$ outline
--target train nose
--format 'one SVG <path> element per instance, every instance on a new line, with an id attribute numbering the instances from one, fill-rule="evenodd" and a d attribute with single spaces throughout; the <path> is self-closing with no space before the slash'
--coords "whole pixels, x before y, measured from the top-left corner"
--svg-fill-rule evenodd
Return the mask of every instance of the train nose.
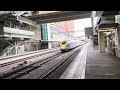
<path id="1" fill-rule="evenodd" d="M 64 43 L 63 45 L 62 43 L 60 46 L 61 49 L 64 49 L 65 47 Z"/>

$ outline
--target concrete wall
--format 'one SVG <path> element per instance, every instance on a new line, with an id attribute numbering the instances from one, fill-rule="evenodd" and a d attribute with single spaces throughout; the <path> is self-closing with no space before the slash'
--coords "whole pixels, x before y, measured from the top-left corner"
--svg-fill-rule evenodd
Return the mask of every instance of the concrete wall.
<path id="1" fill-rule="evenodd" d="M 23 30 L 35 32 L 34 40 L 41 40 L 41 29 L 39 24 L 38 27 L 31 26 L 27 27 L 22 27 L 21 29 Z"/>
<path id="2" fill-rule="evenodd" d="M 31 26 L 31 31 L 35 32 L 35 35 L 34 40 L 41 40 L 41 28 L 39 27 L 40 28 Z M 40 25 L 39 24 L 39 26 L 40 26 Z"/>

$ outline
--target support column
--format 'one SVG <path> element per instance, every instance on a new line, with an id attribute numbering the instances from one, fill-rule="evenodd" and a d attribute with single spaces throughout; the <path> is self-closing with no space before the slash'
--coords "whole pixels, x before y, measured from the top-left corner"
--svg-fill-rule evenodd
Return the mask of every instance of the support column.
<path id="1" fill-rule="evenodd" d="M 109 41 L 108 43 L 109 38 L 107 34 L 107 52 L 109 52 Z"/>
<path id="2" fill-rule="evenodd" d="M 15 41 L 15 54 L 18 54 L 18 50 L 17 41 Z"/>
<path id="3" fill-rule="evenodd" d="M 29 43 L 28 47 L 29 45 L 28 49 L 29 53 L 32 49 L 31 48 L 31 42 L 29 40 L 28 45 Z"/>
<path id="4" fill-rule="evenodd" d="M 117 50 L 117 55 L 116 55 L 119 59 L 120 57 L 120 27 L 118 27 L 117 30 L 117 48 L 116 52 Z"/>
<path id="5" fill-rule="evenodd" d="M 38 46 L 39 48 L 39 42 L 37 42 L 36 46 L 37 44 L 37 50 L 39 50 Z"/>
<path id="6" fill-rule="evenodd" d="M 117 51 L 118 47 L 118 36 L 117 27 L 115 30 L 115 56 L 118 57 L 118 49 Z"/>
<path id="7" fill-rule="evenodd" d="M 120 23 L 118 27 L 117 26 L 115 32 L 116 32 L 115 36 L 116 38 L 115 42 L 116 48 L 115 52 L 116 50 L 116 57 L 120 58 Z M 119 16 L 120 15 L 120 11 L 118 11 Z"/>
<path id="8" fill-rule="evenodd" d="M 51 39 L 51 33 L 50 28 L 50 24 L 47 24 L 48 36 L 48 41 L 52 40 Z M 48 42 L 48 49 L 51 49 L 51 42 Z"/>
<path id="9" fill-rule="evenodd" d="M 93 46 L 94 48 L 94 39 L 95 29 L 95 25 L 93 24 L 95 24 L 94 20 L 95 20 L 96 11 L 92 11 L 91 16 L 91 21 L 93 30 L 93 34 L 92 38 Z"/>
<path id="10" fill-rule="evenodd" d="M 105 52 L 105 34 L 103 32 L 99 32 L 98 34 L 98 38 L 99 48 L 100 52 L 103 53 Z"/>

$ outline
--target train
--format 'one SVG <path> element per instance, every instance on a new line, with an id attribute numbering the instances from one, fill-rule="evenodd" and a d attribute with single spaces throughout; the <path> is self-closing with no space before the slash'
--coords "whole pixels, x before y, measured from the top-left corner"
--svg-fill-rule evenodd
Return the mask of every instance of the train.
<path id="1" fill-rule="evenodd" d="M 87 41 L 85 40 L 67 40 L 69 41 L 65 41 L 61 42 L 60 47 L 60 49 L 62 52 L 69 51 L 83 44 L 87 43 Z"/>

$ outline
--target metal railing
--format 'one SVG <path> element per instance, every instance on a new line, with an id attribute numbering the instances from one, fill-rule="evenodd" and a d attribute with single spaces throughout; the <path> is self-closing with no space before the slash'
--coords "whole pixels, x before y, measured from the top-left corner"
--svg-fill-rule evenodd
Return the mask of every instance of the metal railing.
<path id="1" fill-rule="evenodd" d="M 2 56 L 11 55 L 11 51 L 13 50 L 14 46 L 15 45 L 10 45 L 4 49 L 1 53 L 0 55 Z"/>

